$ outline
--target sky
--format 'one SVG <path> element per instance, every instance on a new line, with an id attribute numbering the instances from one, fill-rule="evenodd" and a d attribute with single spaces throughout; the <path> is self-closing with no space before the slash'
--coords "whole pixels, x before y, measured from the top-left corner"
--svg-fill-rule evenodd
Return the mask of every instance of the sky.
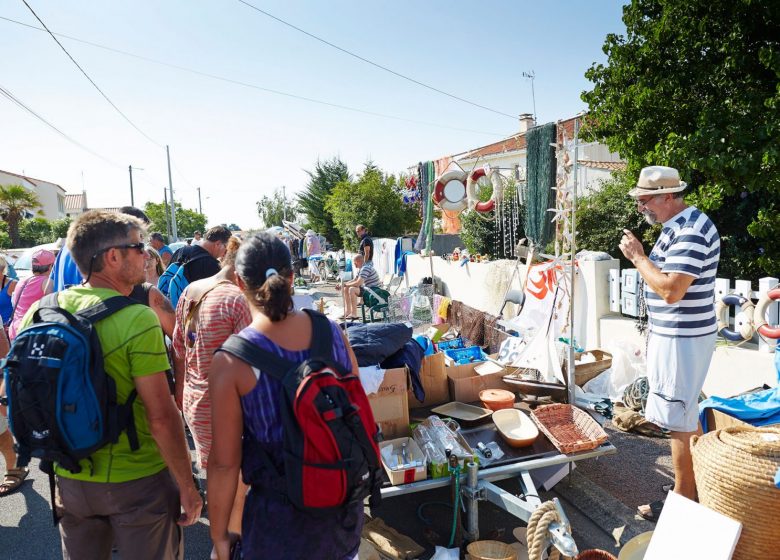
<path id="1" fill-rule="evenodd" d="M 579 95 L 590 86 L 583 73 L 594 63 L 606 63 L 602 48 L 607 33 L 623 33 L 622 2 L 538 1 L 351 1 L 245 1 L 309 33 L 393 71 L 488 109 L 463 102 L 406 80 L 327 45 L 256 10 L 239 0 L 136 0 L 129 2 L 26 0 L 30 6 L 121 114 L 104 98 L 47 33 L 6 20 L 42 27 L 22 0 L 0 1 L 0 36 L 0 86 L 81 146 L 76 145 L 0 95 L 0 169 L 57 183 L 73 194 L 85 189 L 90 207 L 115 207 L 130 203 L 128 165 L 133 167 L 135 205 L 161 201 L 168 182 L 165 145 L 170 147 L 174 196 L 185 208 L 198 209 L 198 187 L 209 224 L 235 223 L 244 229 L 261 227 L 255 202 L 285 185 L 287 196 L 303 190 L 317 161 L 340 157 L 356 175 L 370 159 L 387 173 L 405 172 L 412 165 L 495 142 L 518 131 L 517 114 L 535 112 L 530 79 L 521 74 L 532 73 L 538 123 L 568 118 L 587 108 Z"/>

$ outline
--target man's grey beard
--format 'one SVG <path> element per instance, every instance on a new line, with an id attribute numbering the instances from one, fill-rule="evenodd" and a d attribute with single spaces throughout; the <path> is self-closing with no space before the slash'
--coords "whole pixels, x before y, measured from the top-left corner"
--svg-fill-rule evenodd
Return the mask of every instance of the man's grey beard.
<path id="1" fill-rule="evenodd" d="M 650 225 L 654 225 L 658 223 L 657 216 L 652 212 L 646 210 L 642 212 L 643 215 L 646 222 Z"/>

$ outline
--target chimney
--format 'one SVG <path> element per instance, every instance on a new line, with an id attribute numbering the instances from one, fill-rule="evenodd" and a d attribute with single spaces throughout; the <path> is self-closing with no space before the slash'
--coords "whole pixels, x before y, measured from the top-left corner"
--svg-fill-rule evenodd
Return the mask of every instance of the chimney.
<path id="1" fill-rule="evenodd" d="M 523 133 L 527 132 L 530 128 L 534 127 L 536 123 L 533 115 L 528 113 L 524 113 L 519 115 L 519 132 Z"/>

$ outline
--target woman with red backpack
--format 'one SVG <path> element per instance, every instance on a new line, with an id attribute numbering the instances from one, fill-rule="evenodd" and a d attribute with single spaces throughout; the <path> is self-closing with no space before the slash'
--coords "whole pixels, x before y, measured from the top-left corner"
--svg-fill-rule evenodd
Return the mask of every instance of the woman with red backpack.
<path id="1" fill-rule="evenodd" d="M 241 543 L 244 559 L 263 558 L 351 560 L 357 557 L 363 523 L 363 498 L 377 488 L 379 473 L 375 423 L 360 382 L 356 358 L 340 328 L 320 314 L 295 310 L 292 303 L 292 272 L 290 252 L 281 240 L 264 232 L 243 242 L 236 259 L 236 280 L 250 303 L 252 325 L 230 338 L 214 356 L 208 383 L 212 401 L 213 442 L 208 464 L 210 531 L 219 560 L 231 559 L 232 536 L 228 534 L 227 526 L 239 471 L 250 488 L 244 508 Z M 348 457 L 338 456 L 338 448 L 322 449 L 323 441 L 341 443 L 345 437 L 353 454 Z M 330 464 L 312 477 L 312 464 Z M 345 484 L 331 484 L 327 478 L 335 474 Z"/>

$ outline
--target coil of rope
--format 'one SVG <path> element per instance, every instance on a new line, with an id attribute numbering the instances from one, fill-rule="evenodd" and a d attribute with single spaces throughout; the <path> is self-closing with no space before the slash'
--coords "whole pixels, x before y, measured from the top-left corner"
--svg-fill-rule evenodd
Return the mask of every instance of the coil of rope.
<path id="1" fill-rule="evenodd" d="M 551 523 L 561 522 L 554 501 L 548 501 L 541 504 L 533 513 L 528 521 L 527 530 L 527 536 L 528 556 L 529 560 L 542 560 L 542 555 L 544 551 L 547 540 L 548 529 Z M 572 557 L 562 557 L 559 551 L 554 546 L 547 560 L 559 560 Z"/>
<path id="2" fill-rule="evenodd" d="M 623 402 L 628 408 L 638 412 L 644 412 L 649 393 L 649 385 L 647 376 L 643 376 L 638 378 L 628 385 L 624 391 Z"/>

